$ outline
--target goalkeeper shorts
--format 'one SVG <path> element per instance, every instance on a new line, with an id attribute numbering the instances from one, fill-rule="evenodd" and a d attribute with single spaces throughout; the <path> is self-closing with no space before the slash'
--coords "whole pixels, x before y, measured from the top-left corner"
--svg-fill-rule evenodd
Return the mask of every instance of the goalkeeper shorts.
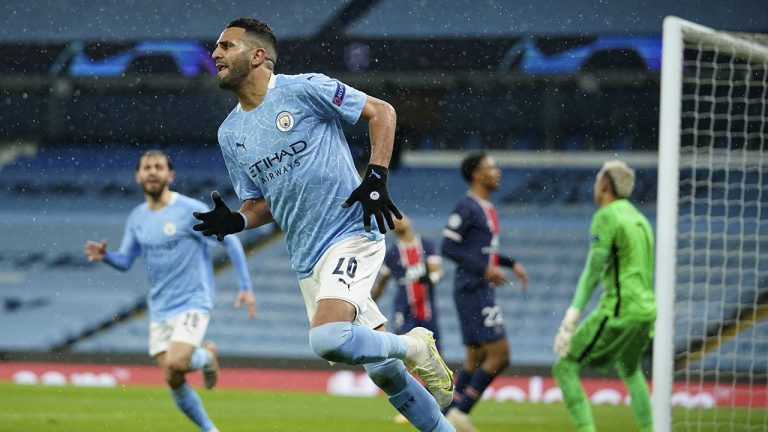
<path id="1" fill-rule="evenodd" d="M 589 367 L 603 373 L 608 373 L 614 365 L 628 375 L 633 374 L 640 363 L 641 357 L 650 340 L 654 323 L 653 321 L 638 321 L 618 319 L 601 312 L 593 312 L 578 326 L 572 340 L 570 353 L 568 357 L 584 366 Z"/>

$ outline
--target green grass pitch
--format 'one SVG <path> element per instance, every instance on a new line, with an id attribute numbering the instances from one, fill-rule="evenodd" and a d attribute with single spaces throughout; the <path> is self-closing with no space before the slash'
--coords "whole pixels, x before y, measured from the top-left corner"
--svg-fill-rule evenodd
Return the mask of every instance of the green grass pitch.
<path id="1" fill-rule="evenodd" d="M 197 430 L 176 408 L 167 390 L 161 387 L 88 388 L 68 386 L 56 387 L 14 385 L 6 382 L 0 384 L 0 432 L 56 431 L 165 432 L 193 432 Z M 219 390 L 209 391 L 197 389 L 210 415 L 222 432 L 255 431 L 371 432 L 403 432 L 416 430 L 410 426 L 393 424 L 392 418 L 395 413 L 384 397 L 369 398 L 343 397 L 304 393 L 291 393 L 260 391 Z M 483 401 L 475 409 L 472 416 L 479 430 L 486 432 L 574 431 L 563 405 L 526 404 Z M 593 408 L 598 430 L 628 432 L 637 431 L 629 407 L 597 406 Z M 733 419 L 738 422 L 747 420 L 748 413 L 743 410 L 706 410 L 690 417 L 695 418 L 701 413 L 705 419 L 717 413 L 717 417 Z M 753 411 L 751 421 L 759 428 L 766 419 L 764 414 L 755 419 Z M 715 431 L 714 425 L 709 429 L 691 429 L 698 431 Z"/>

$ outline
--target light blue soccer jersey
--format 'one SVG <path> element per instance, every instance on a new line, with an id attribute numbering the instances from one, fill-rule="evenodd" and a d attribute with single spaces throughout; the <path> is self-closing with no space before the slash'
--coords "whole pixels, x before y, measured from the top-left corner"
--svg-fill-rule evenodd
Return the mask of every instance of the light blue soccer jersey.
<path id="1" fill-rule="evenodd" d="M 376 240 L 383 239 L 373 219 L 371 232 L 365 232 L 362 220 L 362 209 L 359 203 L 345 209 L 340 206 L 361 182 L 353 161 L 342 128 L 340 120 L 355 124 L 360 116 L 366 101 L 365 94 L 338 81 L 319 74 L 273 75 L 269 89 L 261 105 L 247 113 L 238 105 L 228 116 L 219 128 L 218 139 L 235 190 L 241 200 L 264 198 L 276 222 L 285 233 L 288 252 L 294 269 L 300 278 L 310 276 L 314 265 L 329 247 L 340 240 L 353 236 L 364 236 Z"/>
<path id="2" fill-rule="evenodd" d="M 195 309 L 210 312 L 214 293 L 214 279 L 212 263 L 209 247 L 214 241 L 193 230 L 191 226 L 198 222 L 191 214 L 195 211 L 204 212 L 210 210 L 201 202 L 174 192 L 171 203 L 161 209 L 153 211 L 144 203 L 134 208 L 128 217 L 122 242 L 118 251 L 107 251 L 105 262 L 123 271 L 130 268 L 136 258 L 142 255 L 148 272 L 150 287 L 148 295 L 148 305 L 151 321 L 163 321 L 182 312 Z"/>

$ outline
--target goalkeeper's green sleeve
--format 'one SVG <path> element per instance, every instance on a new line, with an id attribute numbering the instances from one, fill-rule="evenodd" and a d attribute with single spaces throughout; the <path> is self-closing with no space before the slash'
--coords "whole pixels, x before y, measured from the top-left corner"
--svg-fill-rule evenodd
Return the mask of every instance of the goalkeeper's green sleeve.
<path id="1" fill-rule="evenodd" d="M 584 308 L 589 301 L 598 283 L 610 253 L 613 242 L 613 233 L 614 229 L 613 224 L 609 222 L 609 218 L 604 217 L 604 213 L 598 212 L 593 216 L 590 231 L 590 250 L 583 270 L 579 279 L 577 288 L 572 301 L 571 306 L 579 310 L 584 310 Z"/>

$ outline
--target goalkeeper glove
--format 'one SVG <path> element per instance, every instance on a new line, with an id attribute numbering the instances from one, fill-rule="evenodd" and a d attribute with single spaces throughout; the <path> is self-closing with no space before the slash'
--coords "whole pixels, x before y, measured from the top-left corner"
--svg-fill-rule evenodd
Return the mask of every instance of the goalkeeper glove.
<path id="1" fill-rule="evenodd" d="M 402 219 L 402 215 L 398 209 L 390 199 L 386 184 L 388 172 L 387 168 L 377 165 L 369 165 L 363 177 L 361 184 L 351 193 L 349 197 L 341 206 L 347 208 L 359 201 L 363 208 L 363 220 L 365 231 L 370 233 L 371 227 L 370 217 L 374 216 L 380 231 L 382 234 L 386 233 L 385 220 L 390 229 L 394 229 L 393 215 L 398 219 Z"/>
<path id="2" fill-rule="evenodd" d="M 203 222 L 193 226 L 193 230 L 198 231 L 202 231 L 205 236 L 215 235 L 219 241 L 223 241 L 224 237 L 229 234 L 233 234 L 244 230 L 246 226 L 246 218 L 241 212 L 232 212 L 223 201 L 220 195 L 217 191 L 212 191 L 211 196 L 214 203 L 214 207 L 211 211 L 202 213 L 194 211 L 193 216 Z"/>
<path id="3" fill-rule="evenodd" d="M 553 351 L 561 357 L 565 357 L 569 354 L 571 347 L 571 341 L 580 317 L 580 310 L 577 309 L 571 306 L 568 309 L 561 323 L 554 341 Z"/>

